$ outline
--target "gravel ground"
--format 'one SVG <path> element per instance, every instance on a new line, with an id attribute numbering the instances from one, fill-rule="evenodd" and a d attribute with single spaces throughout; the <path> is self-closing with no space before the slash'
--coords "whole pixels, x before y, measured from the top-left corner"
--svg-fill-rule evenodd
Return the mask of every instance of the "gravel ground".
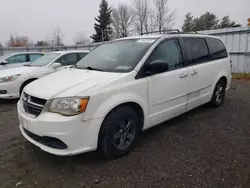
<path id="1" fill-rule="evenodd" d="M 128 155 L 118 160 L 106 161 L 100 158 L 95 152 L 71 157 L 59 157 L 48 154 L 29 143 L 22 137 L 18 128 L 18 123 L 16 111 L 16 101 L 0 101 L 0 188 L 11 187 L 53 187 L 57 188 L 66 187 L 91 187 L 112 188 L 117 187 L 121 188 L 130 187 L 142 188 L 153 187 L 211 187 L 215 188 L 224 187 L 250 187 L 250 83 L 233 83 L 234 88 L 229 91 L 224 105 L 220 108 L 214 109 L 204 106 L 192 111 L 143 133 L 141 141 L 136 149 Z"/>

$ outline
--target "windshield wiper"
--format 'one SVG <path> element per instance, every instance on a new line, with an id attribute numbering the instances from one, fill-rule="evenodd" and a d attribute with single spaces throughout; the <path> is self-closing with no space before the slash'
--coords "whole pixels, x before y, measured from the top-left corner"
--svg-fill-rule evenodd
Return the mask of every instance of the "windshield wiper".
<path id="1" fill-rule="evenodd" d="M 85 67 L 82 69 L 92 70 L 96 71 L 100 71 L 104 72 L 106 70 L 95 68 L 88 66 L 89 67 Z"/>

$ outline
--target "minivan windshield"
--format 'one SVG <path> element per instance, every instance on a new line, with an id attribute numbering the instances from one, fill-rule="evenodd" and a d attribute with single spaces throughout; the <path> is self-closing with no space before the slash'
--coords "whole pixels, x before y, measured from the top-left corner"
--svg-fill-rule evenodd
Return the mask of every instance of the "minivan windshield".
<path id="1" fill-rule="evenodd" d="M 123 73 L 125 72 L 129 72 L 134 69 L 156 39 L 129 39 L 125 40 L 121 40 L 109 42 L 101 45 L 92 51 L 84 58 L 77 63 L 76 67 L 80 69 L 85 69 L 101 71 L 110 72 L 119 72 Z"/>
<path id="2" fill-rule="evenodd" d="M 55 59 L 57 57 L 61 55 L 60 53 L 49 53 L 45 55 L 29 64 L 29 66 L 40 67 L 45 66 Z"/>

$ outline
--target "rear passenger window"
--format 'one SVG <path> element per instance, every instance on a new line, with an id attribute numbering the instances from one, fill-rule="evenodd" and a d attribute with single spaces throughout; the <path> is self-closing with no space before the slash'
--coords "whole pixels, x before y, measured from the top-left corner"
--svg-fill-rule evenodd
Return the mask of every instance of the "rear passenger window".
<path id="1" fill-rule="evenodd" d="M 226 49 L 224 45 L 219 39 L 213 38 L 206 38 L 206 39 L 208 46 L 210 54 L 213 60 L 224 58 L 228 57 L 228 55 Z"/>
<path id="2" fill-rule="evenodd" d="M 204 38 L 183 38 L 184 41 L 185 55 L 186 56 L 188 65 L 193 64 L 202 63 L 210 60 L 208 49 Z"/>

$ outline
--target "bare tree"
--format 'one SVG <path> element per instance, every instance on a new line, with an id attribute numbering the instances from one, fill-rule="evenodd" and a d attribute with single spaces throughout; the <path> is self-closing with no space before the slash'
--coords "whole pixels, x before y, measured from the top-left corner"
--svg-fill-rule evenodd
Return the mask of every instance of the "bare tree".
<path id="1" fill-rule="evenodd" d="M 112 11 L 112 24 L 114 28 L 116 36 L 116 37 L 120 38 L 121 37 L 126 37 L 130 34 L 132 30 L 132 26 L 133 20 L 132 10 L 128 5 L 124 4 L 119 4 L 117 8 L 113 8 Z"/>
<path id="2" fill-rule="evenodd" d="M 17 36 L 13 37 L 11 34 L 9 41 L 7 43 L 8 46 L 13 47 L 27 47 L 29 43 L 29 40 L 27 36 Z"/>
<path id="3" fill-rule="evenodd" d="M 134 8 L 133 10 L 134 22 L 135 27 L 138 33 L 141 34 L 145 31 L 147 32 L 148 28 L 148 23 L 147 23 L 150 11 L 148 6 L 149 6 L 148 0 L 133 0 Z"/>
<path id="4" fill-rule="evenodd" d="M 149 16 L 147 16 L 147 20 L 145 22 L 145 32 L 148 34 L 154 32 L 157 26 L 157 25 L 155 21 L 155 11 L 151 9 L 149 11 Z"/>
<path id="5" fill-rule="evenodd" d="M 77 34 L 74 40 L 76 45 L 85 44 L 90 43 L 90 40 L 88 38 L 87 39 L 85 35 L 81 34 Z"/>
<path id="6" fill-rule="evenodd" d="M 61 29 L 62 28 L 58 27 L 54 29 L 53 32 L 53 44 L 56 46 L 63 46 L 63 40 L 64 34 Z"/>
<path id="7" fill-rule="evenodd" d="M 168 7 L 168 0 L 154 0 L 155 12 L 155 21 L 157 26 L 160 33 L 164 30 L 166 29 L 170 29 L 172 27 L 175 15 L 175 12 L 171 12 Z"/>

